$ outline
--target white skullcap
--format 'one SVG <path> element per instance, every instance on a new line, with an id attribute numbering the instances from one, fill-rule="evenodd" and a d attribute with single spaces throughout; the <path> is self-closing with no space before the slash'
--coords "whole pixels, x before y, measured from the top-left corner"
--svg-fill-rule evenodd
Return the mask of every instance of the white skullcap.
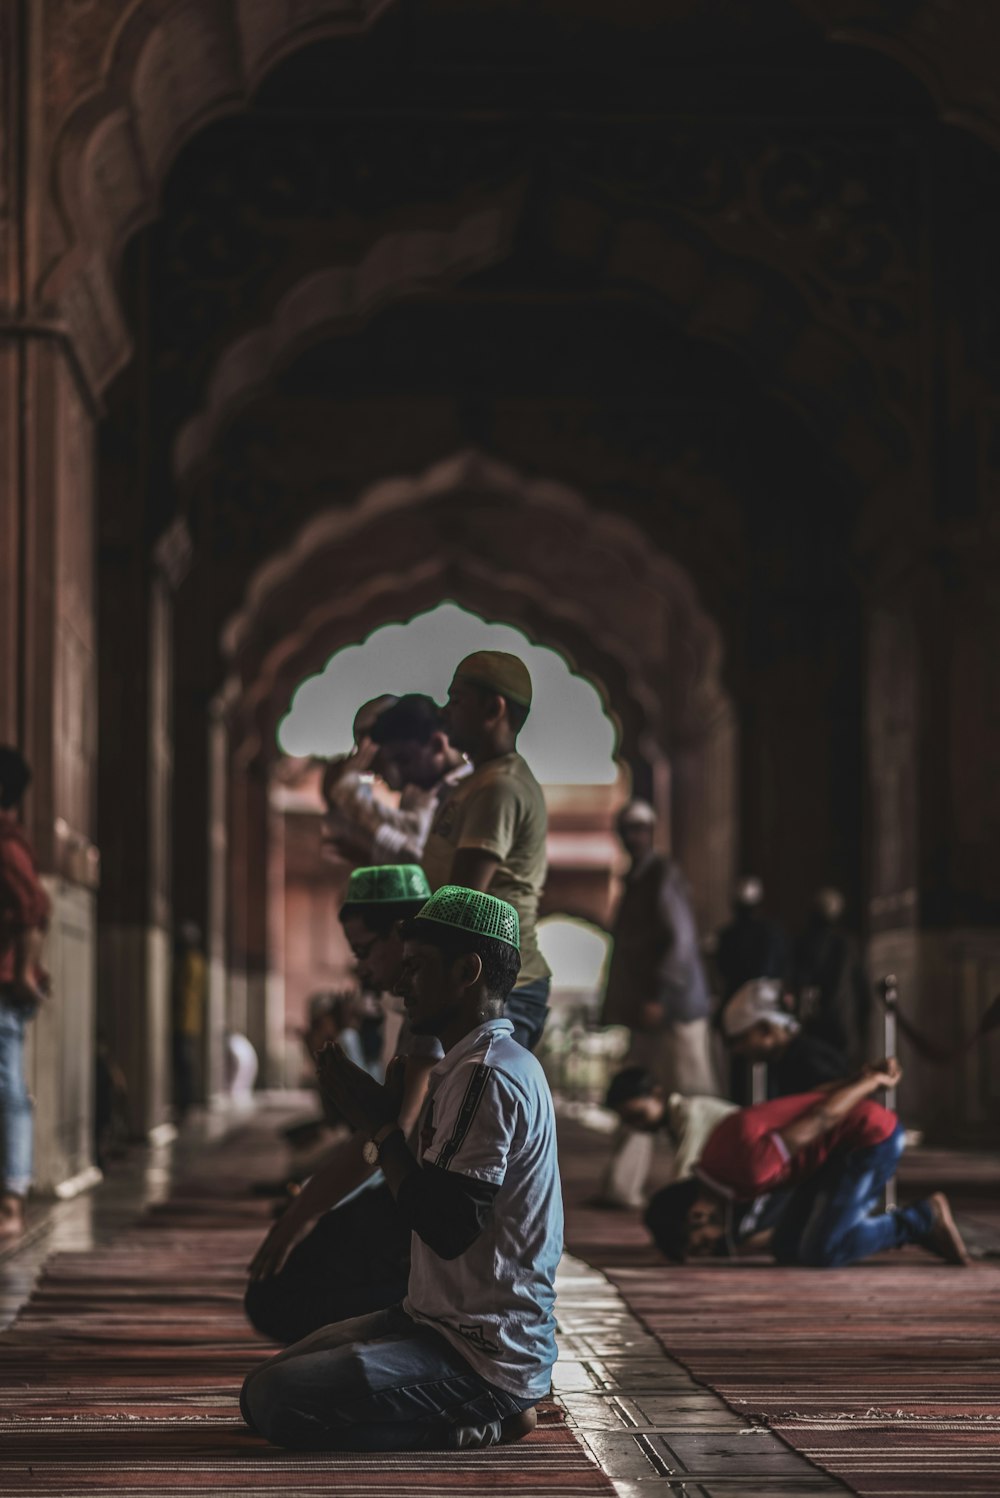
<path id="1" fill-rule="evenodd" d="M 722 1013 L 722 1026 L 724 1034 L 730 1038 L 735 1038 L 747 1032 L 757 1023 L 763 1021 L 797 1031 L 799 1027 L 798 1022 L 783 1004 L 783 986 L 779 981 L 765 978 L 750 981 L 742 986 L 727 1003 Z"/>
<path id="2" fill-rule="evenodd" d="M 814 898 L 814 908 L 828 921 L 832 923 L 838 921 L 844 913 L 845 899 L 841 891 L 832 887 L 825 887 L 818 890 Z"/>
<path id="3" fill-rule="evenodd" d="M 762 881 L 757 876 L 745 876 L 738 881 L 735 888 L 735 901 L 742 905 L 753 906 L 761 903 L 764 893 Z"/>
<path id="4" fill-rule="evenodd" d="M 617 822 L 619 827 L 629 824 L 647 825 L 648 826 L 655 825 L 657 819 L 655 810 L 649 803 L 641 799 L 637 798 L 627 803 L 618 814 Z"/>

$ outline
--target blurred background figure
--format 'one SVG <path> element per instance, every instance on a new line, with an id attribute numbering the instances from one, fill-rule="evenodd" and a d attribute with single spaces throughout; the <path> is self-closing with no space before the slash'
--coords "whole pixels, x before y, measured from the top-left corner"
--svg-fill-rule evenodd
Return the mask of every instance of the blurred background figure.
<path id="1" fill-rule="evenodd" d="M 772 1098 L 803 1093 L 847 1075 L 849 1070 L 847 1059 L 843 1052 L 799 1021 L 794 1014 L 794 997 L 776 980 L 759 979 L 742 986 L 722 1010 L 721 1026 L 727 1049 L 744 1063 L 765 1063 L 767 1067 L 767 1096 Z"/>
<path id="2" fill-rule="evenodd" d="M 756 876 L 744 876 L 735 885 L 731 921 L 719 931 L 714 956 L 722 987 L 723 1001 L 727 1000 L 744 984 L 759 978 L 770 978 L 785 981 L 788 976 L 789 962 L 788 940 L 783 926 L 766 916 L 763 906 L 764 890 L 762 881 Z"/>
<path id="3" fill-rule="evenodd" d="M 826 887 L 816 891 L 811 912 L 793 948 L 792 980 L 797 996 L 800 1017 L 814 1035 L 821 1037 L 844 1054 L 852 1062 L 859 1062 L 866 1054 L 871 1011 L 871 990 L 858 945 L 842 925 L 845 906 L 844 896 L 836 888 Z"/>
<path id="4" fill-rule="evenodd" d="M 225 1048 L 225 1082 L 227 1098 L 238 1107 L 252 1107 L 254 1090 L 259 1067 L 257 1054 L 250 1040 L 242 1033 L 230 1030 L 226 1035 Z"/>
<path id="5" fill-rule="evenodd" d="M 181 1123 L 200 1096 L 200 1079 L 207 995 L 207 968 L 200 929 L 194 922 L 184 921 L 178 929 L 174 950 L 172 1015 L 173 1021 L 173 1096 L 176 1121 Z"/>
<path id="6" fill-rule="evenodd" d="M 672 1148 L 672 1181 L 690 1177 L 710 1134 L 718 1122 L 736 1109 L 736 1105 L 713 1096 L 684 1096 L 679 1093 L 666 1094 L 653 1075 L 641 1067 L 629 1067 L 620 1071 L 612 1078 L 605 1100 L 605 1107 L 618 1114 L 621 1124 L 633 1131 L 653 1135 L 662 1130 Z"/>
<path id="7" fill-rule="evenodd" d="M 379 748 L 370 735 L 379 715 L 399 700 L 395 694 L 382 694 L 366 702 L 358 709 L 353 722 L 354 747 L 350 753 L 330 759 L 324 766 L 320 788 L 327 808 L 323 831 L 323 847 L 338 857 L 352 857 L 339 845 L 350 840 L 359 820 L 369 813 L 374 799 L 372 785 Z"/>
<path id="8" fill-rule="evenodd" d="M 431 824 L 441 803 L 460 780 L 471 773 L 471 766 L 447 739 L 440 707 L 427 694 L 411 693 L 397 699 L 376 699 L 387 704 L 367 726 L 364 749 L 344 760 L 331 762 L 323 776 L 323 792 L 327 807 L 323 844 L 345 861 L 359 865 L 420 862 Z M 400 793 L 395 804 L 373 793 L 370 776 L 363 776 L 357 768 L 346 768 L 352 758 L 365 762 L 387 787 Z M 373 703 L 360 710 L 366 715 Z"/>
<path id="9" fill-rule="evenodd" d="M 773 979 L 784 985 L 789 975 L 790 959 L 787 935 L 782 925 L 766 916 L 763 906 L 765 888 L 759 877 L 747 875 L 739 879 L 734 887 L 731 921 L 718 932 L 714 953 L 715 968 L 718 975 L 722 1004 L 715 1017 L 717 1026 L 721 1018 L 722 1008 L 739 989 L 759 979 Z M 742 1106 L 751 1101 L 750 1067 L 745 1058 L 730 1051 L 728 1095 Z"/>
<path id="10" fill-rule="evenodd" d="M 633 799 L 618 816 L 618 832 L 630 860 L 613 926 L 613 945 L 601 1022 L 626 1026 L 632 1035 L 626 1064 L 643 1069 L 655 1078 L 665 1098 L 672 1093 L 712 1096 L 718 1091 L 711 1054 L 709 1022 L 710 1002 L 687 885 L 676 862 L 654 848 L 656 814 L 648 802 Z M 599 1197 L 609 1206 L 631 1207 L 640 1206 L 652 1158 L 652 1135 L 647 1131 L 635 1131 L 625 1125 L 617 1138 Z"/>
<path id="11" fill-rule="evenodd" d="M 17 747 L 0 745 L 0 1245 L 21 1236 L 25 1226 L 25 1203 L 33 1178 L 34 1152 L 34 1105 L 25 1079 L 24 1052 L 27 1026 L 50 993 L 49 975 L 42 964 L 41 945 L 51 911 L 49 898 L 40 880 L 35 854 L 19 822 L 19 811 L 33 773 Z"/>

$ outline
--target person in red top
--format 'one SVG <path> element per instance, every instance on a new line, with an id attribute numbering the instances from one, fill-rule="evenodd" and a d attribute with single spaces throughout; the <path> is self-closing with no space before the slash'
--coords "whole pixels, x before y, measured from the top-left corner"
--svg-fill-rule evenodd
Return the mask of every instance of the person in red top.
<path id="1" fill-rule="evenodd" d="M 828 1084 L 825 1088 L 740 1109 L 721 1119 L 706 1141 L 692 1179 L 670 1185 L 651 1199 L 645 1220 L 660 1248 L 672 1260 L 770 1251 L 779 1263 L 818 1267 L 841 1267 L 890 1248 L 915 1242 L 955 1264 L 968 1264 L 968 1257 L 943 1193 L 891 1212 L 879 1211 L 882 1189 L 894 1174 L 904 1146 L 904 1131 L 895 1115 L 870 1099 L 879 1088 L 896 1086 L 902 1072 L 895 1059 L 864 1067 L 856 1077 Z"/>
<path id="2" fill-rule="evenodd" d="M 41 937 L 49 917 L 49 900 L 39 878 L 32 849 L 17 820 L 17 813 L 32 774 L 18 749 L 0 744 L 0 1246 L 24 1232 L 24 1201 L 31 1183 L 33 1156 L 33 1107 L 25 1084 L 23 1058 L 25 1028 L 47 993 L 48 979 L 40 960 Z"/>

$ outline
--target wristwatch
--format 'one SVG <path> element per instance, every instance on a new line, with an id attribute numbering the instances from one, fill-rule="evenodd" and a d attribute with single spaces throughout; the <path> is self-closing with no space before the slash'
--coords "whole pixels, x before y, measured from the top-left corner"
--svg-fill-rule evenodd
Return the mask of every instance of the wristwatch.
<path id="1" fill-rule="evenodd" d="M 371 1166 L 375 1166 L 379 1164 L 381 1147 L 390 1134 L 396 1132 L 399 1126 L 397 1122 L 393 1121 L 382 1126 L 372 1138 L 363 1144 L 362 1155 L 365 1163 Z"/>

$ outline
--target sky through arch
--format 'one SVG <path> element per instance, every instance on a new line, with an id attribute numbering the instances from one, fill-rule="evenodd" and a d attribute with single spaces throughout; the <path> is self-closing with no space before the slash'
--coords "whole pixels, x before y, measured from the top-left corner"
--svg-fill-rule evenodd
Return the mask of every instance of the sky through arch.
<path id="1" fill-rule="evenodd" d="M 377 629 L 362 643 L 335 652 L 321 672 L 306 678 L 295 690 L 289 710 L 278 727 L 278 744 L 284 753 L 298 757 L 342 754 L 351 747 L 353 715 L 361 703 L 382 693 L 424 692 L 443 703 L 459 659 L 482 647 L 509 651 L 523 659 L 533 677 L 534 703 L 518 745 L 542 784 L 612 784 L 616 778 L 616 731 L 593 684 L 573 672 L 557 651 L 533 643 L 514 626 L 489 622 L 449 600 L 401 624 L 390 624 Z"/>

